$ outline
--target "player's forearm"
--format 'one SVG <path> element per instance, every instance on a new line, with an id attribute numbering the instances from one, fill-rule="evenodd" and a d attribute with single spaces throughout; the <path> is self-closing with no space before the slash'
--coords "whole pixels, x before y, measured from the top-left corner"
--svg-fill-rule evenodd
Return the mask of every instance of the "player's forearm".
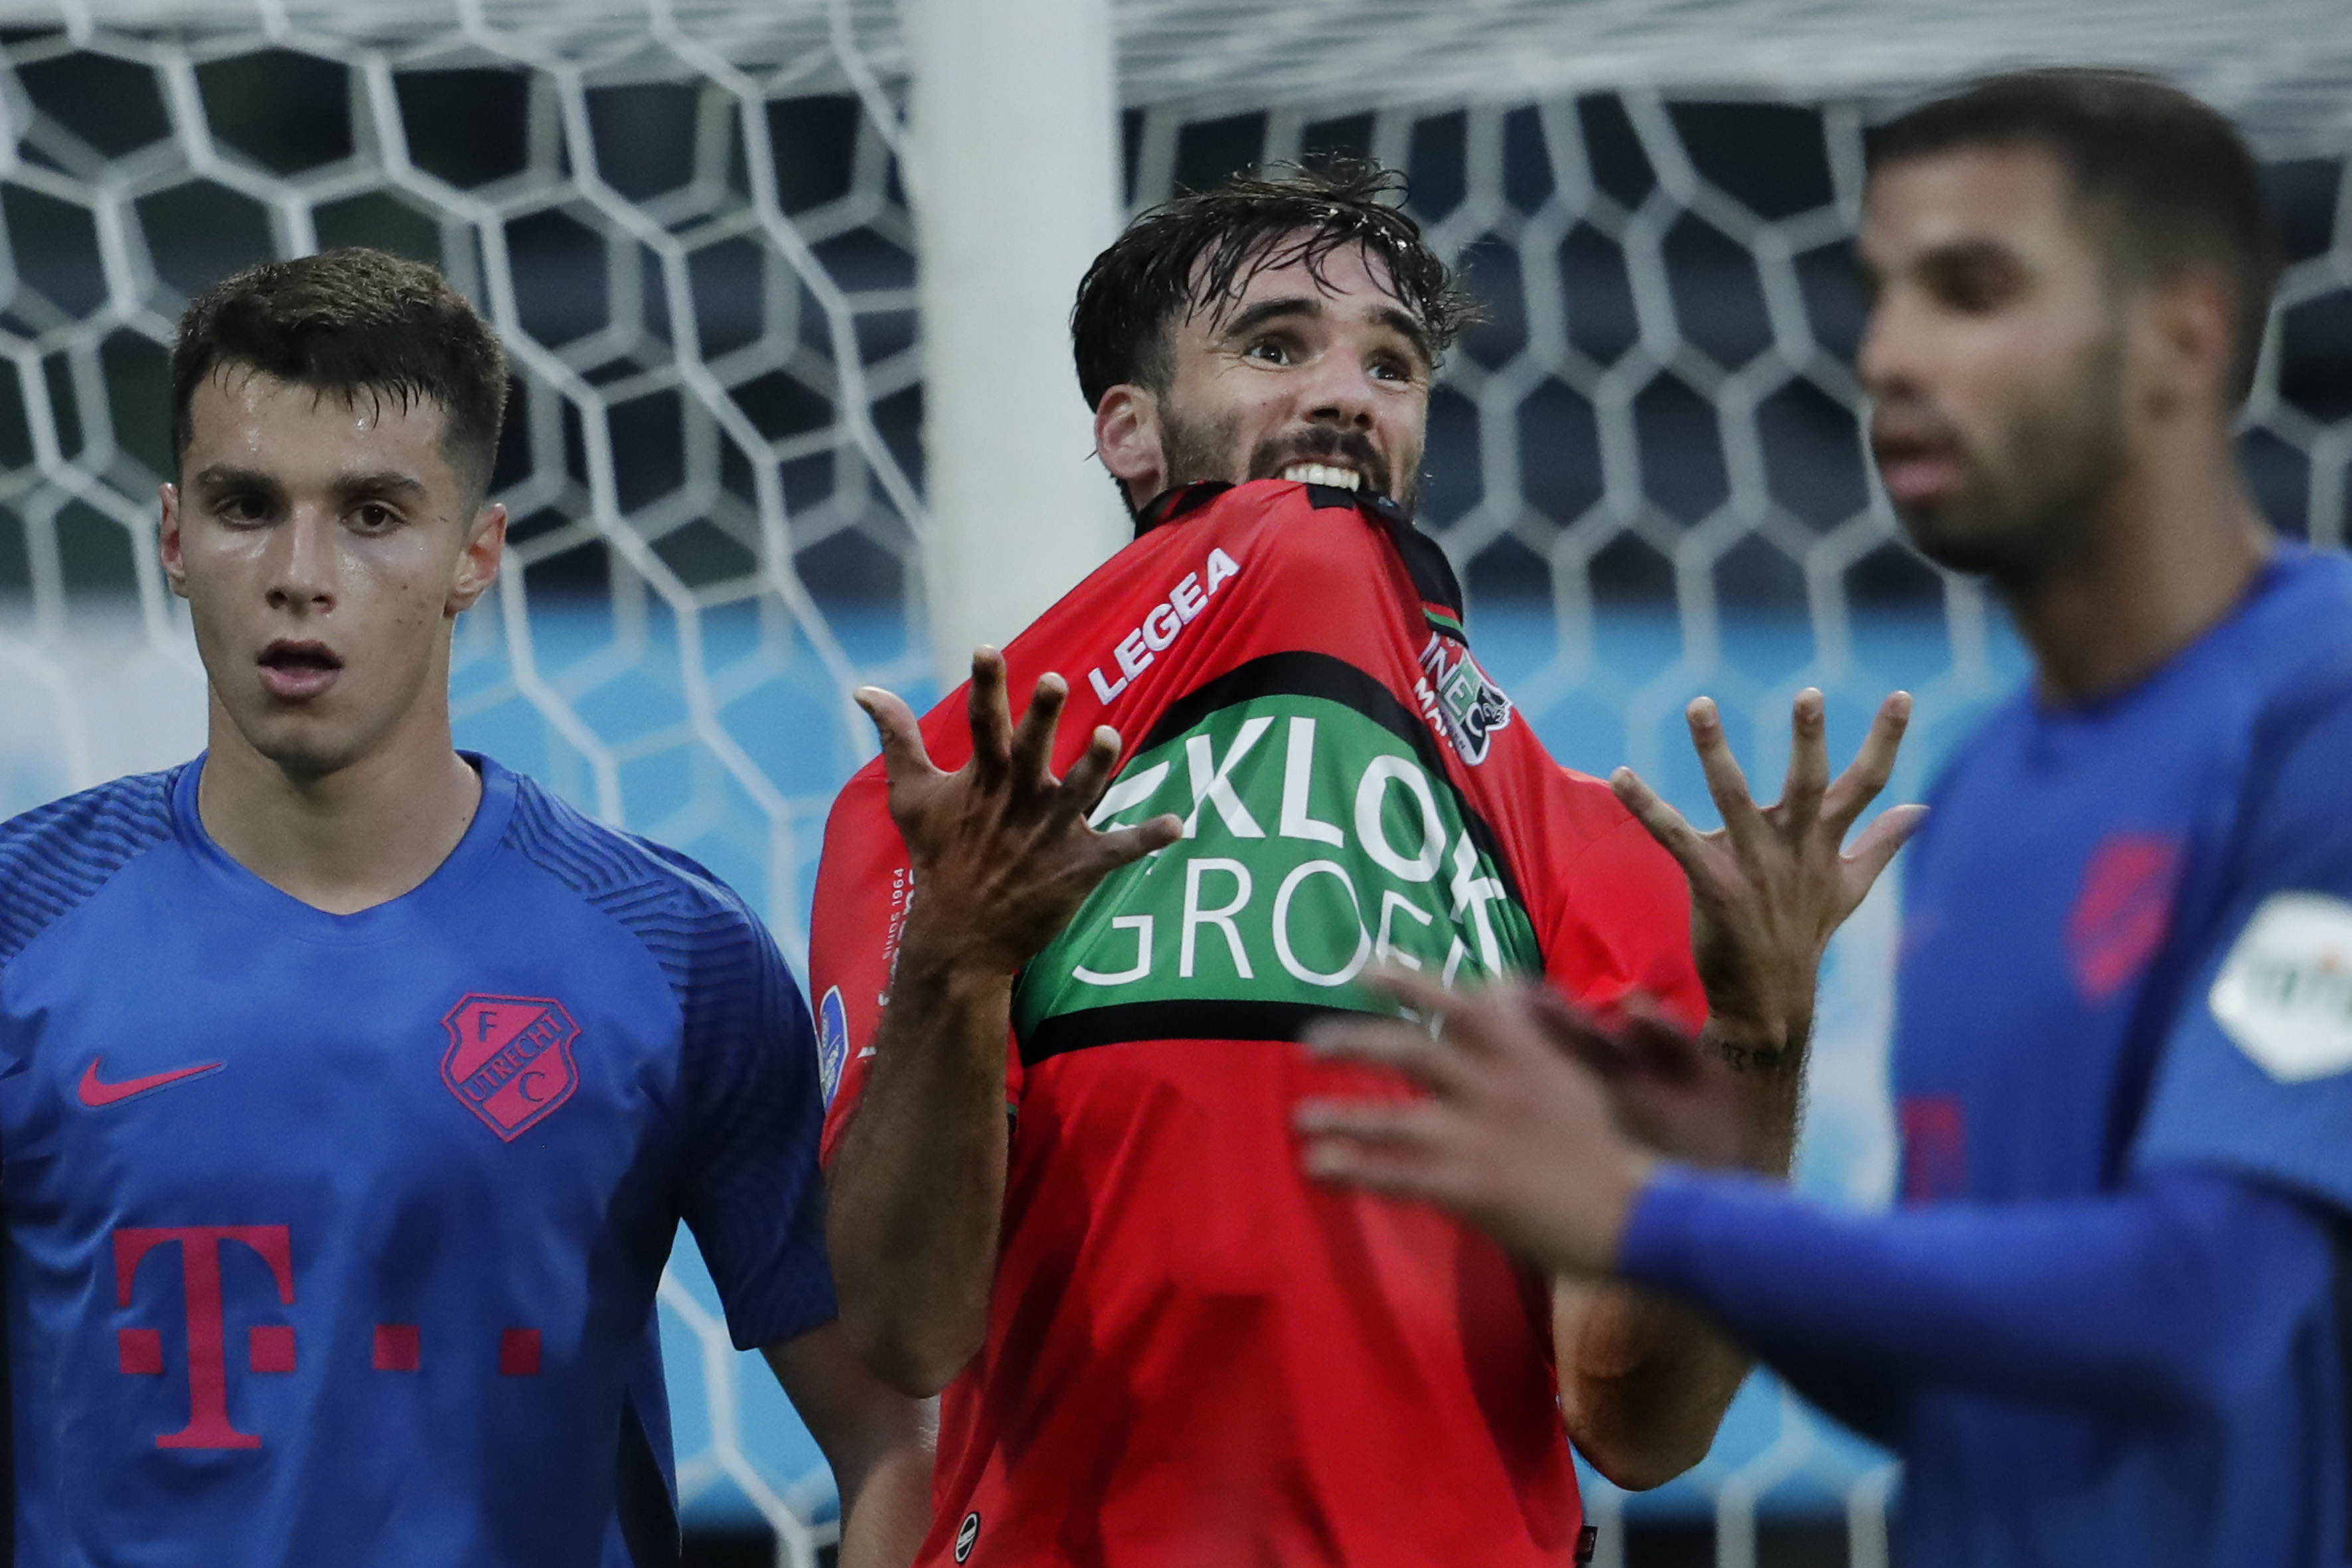
<path id="1" fill-rule="evenodd" d="M 906 1568 L 919 1551 L 929 1527 L 934 1453 L 929 1442 L 898 1442 L 871 1456 L 863 1468 L 846 1474 L 836 1465 L 836 1481 L 841 1493 L 842 1519 L 839 1568 Z"/>
<path id="2" fill-rule="evenodd" d="M 2218 1174 L 2179 1171 L 2150 1178 L 2121 1194 L 2093 1199 L 1995 1205 L 1955 1205 L 1876 1215 L 1838 1215 L 1760 1184 L 1692 1175 L 1663 1179 L 1639 1201 L 1620 1251 L 1625 1275 L 1699 1305 L 1767 1361 L 1837 1366 L 1906 1388 L 1942 1384 L 2000 1397 L 2069 1404 L 2119 1416 L 2161 1417 L 2223 1406 L 2286 1354 L 2287 1341 L 2331 1280 L 2331 1250 L 2321 1225 L 2289 1198 Z"/>
<path id="3" fill-rule="evenodd" d="M 1613 1483 L 1634 1491 L 1663 1484 L 1705 1458 L 1725 1412 L 1751 1366 L 1751 1358 L 1701 1313 L 1680 1302 L 1637 1288 L 1564 1281 L 1555 1288 L 1563 1407 L 1571 1437 L 1590 1462 Z M 1769 1028 L 1714 1019 L 1702 1036 L 1705 1047 L 1730 1068 L 1734 1114 L 1720 1120 L 1702 1118 L 1676 1126 L 1663 1152 L 1698 1163 L 1785 1178 L 1791 1163 L 1799 1119 L 1807 1019 L 1790 1019 Z"/>
<path id="4" fill-rule="evenodd" d="M 891 1385 L 917 1397 L 935 1394 L 959 1373 L 983 1342 L 1000 1232 L 1008 1145 L 1004 1061 L 1011 977 L 928 956 L 909 935 L 875 1039 L 871 1077 L 830 1169 L 827 1230 L 845 1328 L 861 1356 Z"/>
<path id="5" fill-rule="evenodd" d="M 1622 1285 L 1564 1280 L 1555 1287 L 1562 1408 L 1570 1437 L 1590 1463 L 1613 1484 L 1630 1490 L 1647 1490 L 1674 1479 L 1705 1458 L 1727 1406 L 1749 1370 L 1749 1358 L 1694 1309 L 1670 1299 Z"/>
<path id="6" fill-rule="evenodd" d="M 936 1404 L 904 1397 L 883 1385 L 853 1352 L 838 1322 L 828 1322 L 785 1342 L 762 1347 L 765 1358 L 833 1472 L 842 1508 L 842 1568 L 902 1568 L 913 1559 L 929 1525 L 931 1471 L 936 1447 Z"/>

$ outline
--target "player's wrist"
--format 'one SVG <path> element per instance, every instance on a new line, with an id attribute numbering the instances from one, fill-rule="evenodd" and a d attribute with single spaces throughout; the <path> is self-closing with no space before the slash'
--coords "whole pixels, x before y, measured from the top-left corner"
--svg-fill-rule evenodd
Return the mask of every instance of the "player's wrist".
<path id="1" fill-rule="evenodd" d="M 1003 922 L 934 896 L 927 887 L 925 897 L 917 899 L 909 909 L 894 968 L 894 989 L 915 977 L 957 991 L 984 990 L 1007 984 L 1029 956 L 1006 941 Z"/>
<path id="2" fill-rule="evenodd" d="M 1736 1074 L 1762 1083 L 1794 1078 L 1801 1068 L 1805 1045 L 1810 1034 L 1811 1014 L 1774 1016 L 1754 1012 L 1732 1014 L 1712 1011 L 1700 1037 L 1708 1049 Z"/>

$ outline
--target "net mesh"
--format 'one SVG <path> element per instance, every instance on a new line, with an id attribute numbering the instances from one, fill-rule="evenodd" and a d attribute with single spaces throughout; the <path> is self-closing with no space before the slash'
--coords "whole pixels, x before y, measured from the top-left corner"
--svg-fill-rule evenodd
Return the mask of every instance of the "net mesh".
<path id="1" fill-rule="evenodd" d="M 202 746 L 203 674 L 152 559 L 153 488 L 167 472 L 165 353 L 186 296 L 244 262 L 353 242 L 433 259 L 490 314 L 514 355 L 518 396 L 495 483 L 515 517 L 513 562 L 494 600 L 461 623 L 455 685 L 460 735 L 618 823 L 684 847 L 746 891 L 798 963 L 823 810 L 870 745 L 845 694 L 864 680 L 928 698 L 919 573 L 921 369 L 911 224 L 898 174 L 901 52 L 890 5 L 600 7 L 576 0 L 425 16 L 282 2 L 234 16 L 107 4 L 1 16 L 0 268 L 0 813 Z M 1488 304 L 1433 397 L 1426 515 L 1465 575 L 1482 657 L 1559 755 L 1593 771 L 1631 760 L 1685 803 L 1706 800 L 1677 715 L 1703 689 L 1722 700 L 1735 742 L 1768 775 L 1784 760 L 1786 701 L 1807 682 L 1829 692 L 1834 744 L 1850 747 L 1877 697 L 1901 684 L 1919 699 L 1898 794 L 1913 795 L 1960 726 L 2022 668 L 2015 644 L 1981 595 L 1901 551 L 1857 432 L 1851 359 L 1862 313 L 1843 249 L 1855 222 L 1862 128 L 1890 89 L 1969 65 L 2040 52 L 2167 63 L 2248 118 L 2269 157 L 2292 253 L 2244 440 L 2262 504 L 2288 531 L 2341 544 L 2352 447 L 2352 26 L 2338 5 L 2280 4 L 2257 39 L 2230 41 L 2209 9 L 2140 0 L 2086 12 L 1980 1 L 1895 39 L 1827 4 L 1454 5 L 1297 3 L 1281 8 L 1132 3 L 1120 7 L 1127 184 L 1138 205 L 1255 163 L 1332 149 L 1368 153 L 1411 173 L 1413 207 Z M 830 1479 L 761 1364 L 730 1352 L 700 1262 L 684 1246 L 660 1293 L 688 1524 L 765 1523 L 785 1562 L 808 1563 L 835 1528 Z M 1591 1485 L 1604 1563 L 1621 1562 L 1626 1516 L 1712 1521 L 1719 1563 L 1748 1564 L 1776 1520 L 1830 1521 L 1856 1564 L 1884 1563 L 1892 1465 L 1756 1379 L 1697 1472 L 1639 1500 Z M 1832 949 L 1801 1179 L 1862 1202 L 1884 1199 L 1893 1173 L 1883 1094 L 1892 907 L 1875 896 Z"/>

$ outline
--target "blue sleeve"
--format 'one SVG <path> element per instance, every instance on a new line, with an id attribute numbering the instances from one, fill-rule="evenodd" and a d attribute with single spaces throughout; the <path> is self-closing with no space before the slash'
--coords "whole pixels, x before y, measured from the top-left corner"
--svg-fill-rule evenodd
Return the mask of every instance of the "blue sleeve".
<path id="1" fill-rule="evenodd" d="M 734 1343 L 743 1350 L 785 1341 L 838 1316 L 824 1238 L 824 1194 L 815 1154 L 823 1114 L 813 1028 L 803 994 L 766 929 L 737 895 L 694 860 L 677 851 L 598 826 L 528 779 L 519 779 L 507 842 L 633 933 L 656 963 L 677 998 L 682 1021 L 677 1109 L 683 1150 L 675 1194 L 676 1212 L 692 1229 L 719 1294 Z"/>
<path id="2" fill-rule="evenodd" d="M 2132 1159 L 2139 1171 L 2201 1164 L 2237 1170 L 2310 1194 L 2339 1208 L 2352 1208 L 2352 816 L 2345 811 L 2347 780 L 2352 780 L 2352 701 L 2337 694 L 2314 700 L 2302 712 L 2257 732 L 2246 774 L 2254 786 L 2227 850 L 2213 918 L 2198 948 L 2194 975 L 2163 1050 Z"/>
<path id="3" fill-rule="evenodd" d="M 1899 1441 L 1911 1393 L 1936 1384 L 2021 1401 L 2083 1406 L 2122 1416 L 2158 1417 L 2224 1406 L 2273 1371 L 2301 1331 L 2331 1302 L 2334 1256 L 2326 1225 L 2293 1197 L 2215 1173 L 2185 1171 L 2151 1175 L 2122 1193 L 2097 1198 L 1994 1205 L 1953 1203 L 1874 1215 L 1831 1212 L 1775 1185 L 1741 1178 L 1670 1171 L 1640 1198 L 1619 1251 L 1625 1277 L 1692 1301 L 1833 1415 L 1882 1441 Z"/>
<path id="4" fill-rule="evenodd" d="M 677 1200 L 679 1213 L 695 1235 L 724 1307 L 733 1342 L 740 1350 L 779 1342 L 832 1321 L 838 1313 L 824 1237 L 824 1194 L 816 1156 L 824 1109 L 817 1084 L 817 1051 L 809 1012 L 797 984 L 766 929 L 745 910 L 733 929 L 706 936 L 687 993 L 681 1094 L 687 1146 Z"/>

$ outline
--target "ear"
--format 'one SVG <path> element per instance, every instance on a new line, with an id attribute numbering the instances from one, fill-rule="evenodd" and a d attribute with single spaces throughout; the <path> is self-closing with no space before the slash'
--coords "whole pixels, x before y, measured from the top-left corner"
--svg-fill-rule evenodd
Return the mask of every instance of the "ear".
<path id="1" fill-rule="evenodd" d="M 2226 284 L 2210 272 L 2193 271 L 2148 289 L 2143 303 L 2147 385 L 2156 410 L 2168 414 L 2200 404 L 2217 410 L 2224 422 L 2231 416 L 2230 378 L 2235 358 L 2234 315 Z"/>
<path id="2" fill-rule="evenodd" d="M 161 512 L 159 526 L 158 548 L 161 565 L 173 593 L 185 600 L 188 595 L 183 544 L 179 496 L 176 486 L 167 482 L 159 487 Z"/>
<path id="3" fill-rule="evenodd" d="M 1095 418 L 1097 454 L 1106 468 L 1123 485 L 1133 506 L 1145 505 L 1166 488 L 1168 472 L 1157 397 L 1150 390 L 1132 384 L 1120 384 L 1107 390 L 1097 406 Z"/>
<path id="4" fill-rule="evenodd" d="M 508 525 L 508 509 L 502 504 L 491 504 L 482 509 L 474 519 L 464 550 L 460 553 L 445 608 L 445 617 L 451 619 L 474 605 L 497 580 L 501 568 Z"/>

